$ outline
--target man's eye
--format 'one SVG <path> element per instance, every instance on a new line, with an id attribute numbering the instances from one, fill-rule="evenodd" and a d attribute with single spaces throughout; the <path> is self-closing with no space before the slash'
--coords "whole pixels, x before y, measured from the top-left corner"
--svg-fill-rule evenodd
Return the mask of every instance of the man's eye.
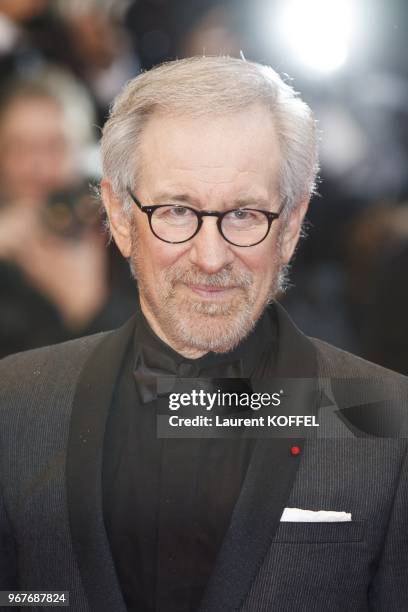
<path id="1" fill-rule="evenodd" d="M 251 228 L 257 226 L 264 225 L 267 220 L 263 213 L 255 210 L 245 209 L 236 209 L 231 211 L 225 216 L 223 221 L 224 227 L 232 227 L 236 228 L 245 229 Z"/>
<path id="2" fill-rule="evenodd" d="M 228 219 L 234 222 L 249 222 L 255 220 L 257 216 L 253 211 L 242 209 L 238 209 L 231 211 L 227 216 Z"/>
<path id="3" fill-rule="evenodd" d="M 232 210 L 232 214 L 235 219 L 239 220 L 243 220 L 248 219 L 251 215 L 252 214 L 248 211 L 240 209 L 238 209 L 233 211 Z"/>
<path id="4" fill-rule="evenodd" d="M 188 208 L 181 206 L 163 206 L 162 208 L 158 208 L 155 212 L 156 217 L 170 220 L 171 219 L 179 219 L 188 217 L 192 215 L 192 212 Z"/>
<path id="5" fill-rule="evenodd" d="M 190 210 L 184 207 L 180 206 L 176 206 L 169 209 L 169 213 L 173 216 L 180 217 L 186 216 L 190 214 L 192 214 Z"/>

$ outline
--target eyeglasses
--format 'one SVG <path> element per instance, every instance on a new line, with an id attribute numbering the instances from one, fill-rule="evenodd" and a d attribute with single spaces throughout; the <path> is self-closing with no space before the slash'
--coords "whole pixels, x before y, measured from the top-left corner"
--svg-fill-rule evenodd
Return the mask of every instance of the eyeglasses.
<path id="1" fill-rule="evenodd" d="M 254 246 L 262 242 L 268 235 L 272 222 L 280 216 L 284 206 L 284 202 L 278 212 L 272 212 L 249 208 L 239 208 L 222 212 L 214 211 L 197 210 L 188 206 L 167 204 L 147 206 L 143 206 L 128 187 L 128 192 L 133 201 L 143 213 L 147 214 L 151 231 L 158 239 L 171 244 L 179 244 L 191 240 L 200 230 L 203 223 L 203 217 L 208 216 L 216 217 L 218 230 L 224 239 L 229 243 L 235 246 L 244 247 Z"/>

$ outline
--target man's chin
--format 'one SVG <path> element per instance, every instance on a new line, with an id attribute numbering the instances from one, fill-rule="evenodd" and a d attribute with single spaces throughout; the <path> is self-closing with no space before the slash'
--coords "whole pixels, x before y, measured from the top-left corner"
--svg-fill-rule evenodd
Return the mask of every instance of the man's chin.
<path id="1" fill-rule="evenodd" d="M 231 312 L 222 312 L 219 304 L 206 304 L 201 306 L 202 311 L 187 312 L 182 309 L 178 309 L 178 322 L 172 328 L 173 339 L 178 343 L 197 351 L 223 353 L 229 352 L 234 349 L 253 327 L 253 320 L 249 313 L 243 316 L 244 312 L 231 314 Z"/>

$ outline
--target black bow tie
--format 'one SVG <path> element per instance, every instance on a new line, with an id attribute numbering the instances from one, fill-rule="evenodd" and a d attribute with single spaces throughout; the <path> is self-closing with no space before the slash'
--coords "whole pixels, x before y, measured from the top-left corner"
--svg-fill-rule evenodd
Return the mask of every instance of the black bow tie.
<path id="1" fill-rule="evenodd" d="M 145 403 L 155 400 L 159 394 L 170 393 L 176 383 L 177 379 L 184 378 L 211 378 L 220 379 L 241 378 L 243 374 L 243 365 L 242 360 L 232 355 L 207 355 L 195 361 L 191 360 L 176 360 L 159 348 L 138 344 L 136 352 L 134 375 L 140 400 Z"/>

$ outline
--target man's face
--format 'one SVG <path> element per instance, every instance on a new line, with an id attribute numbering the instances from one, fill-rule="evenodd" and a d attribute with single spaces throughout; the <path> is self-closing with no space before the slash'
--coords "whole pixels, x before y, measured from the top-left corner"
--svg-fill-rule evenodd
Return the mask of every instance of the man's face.
<path id="1" fill-rule="evenodd" d="M 50 193 L 63 187 L 71 177 L 72 166 L 67 147 L 67 140 L 64 129 L 64 118 L 62 112 L 55 103 L 45 98 L 33 98 L 15 100 L 4 112 L 0 125 L 0 175 L 2 190 L 9 198 L 14 199 L 24 198 L 37 199 L 45 198 Z"/>
<path id="2" fill-rule="evenodd" d="M 276 294 L 280 269 L 290 258 L 297 239 L 298 228 L 290 224 L 293 240 L 285 240 L 281 220 L 274 222 L 266 239 L 254 247 L 238 247 L 227 243 L 220 234 L 214 217 L 205 217 L 199 233 L 191 240 L 182 244 L 169 244 L 161 241 L 150 232 L 147 216 L 136 208 L 128 241 L 119 240 L 122 252 L 131 258 L 132 269 L 138 281 L 142 309 L 153 330 L 165 341 L 185 356 L 197 357 L 209 351 L 228 352 L 251 330 L 270 299 Z M 262 107 L 253 107 L 248 110 L 227 116 L 200 118 L 153 116 L 143 132 L 139 156 L 141 163 L 140 181 L 134 193 L 144 205 L 161 204 L 178 204 L 206 210 L 221 211 L 243 206 L 272 211 L 279 211 L 278 178 L 280 152 L 272 120 Z"/>

